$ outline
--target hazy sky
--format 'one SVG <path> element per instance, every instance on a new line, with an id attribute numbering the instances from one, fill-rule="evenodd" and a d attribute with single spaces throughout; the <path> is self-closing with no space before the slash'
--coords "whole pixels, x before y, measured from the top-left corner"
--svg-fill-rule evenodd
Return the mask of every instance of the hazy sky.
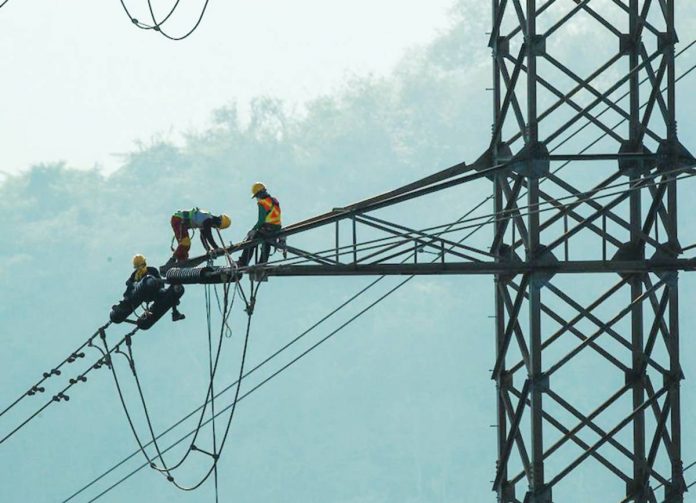
<path id="1" fill-rule="evenodd" d="M 132 150 L 135 140 L 147 140 L 157 133 L 175 139 L 176 133 L 205 125 L 213 109 L 236 100 L 243 110 L 253 96 L 271 94 L 297 104 L 337 88 L 349 74 L 386 74 L 410 47 L 429 40 L 448 24 L 447 14 L 453 0 L 403 1 L 396 0 L 332 2 L 317 0 L 211 1 L 200 29 L 183 42 L 172 42 L 151 31 L 141 31 L 132 26 L 117 0 L 107 2 L 38 0 L 32 2 L 12 0 L 0 11 L 0 51 L 3 55 L 0 133 L 3 139 L 3 160 L 0 171 L 15 173 L 37 162 L 64 160 L 74 167 L 88 168 L 97 163 L 111 171 L 119 162 L 113 154 Z M 187 0 L 172 18 L 171 32 L 184 33 L 197 17 L 203 0 Z M 138 19 L 149 21 L 145 0 L 130 0 L 127 4 Z M 159 12 L 166 12 L 172 0 L 153 1 Z"/>

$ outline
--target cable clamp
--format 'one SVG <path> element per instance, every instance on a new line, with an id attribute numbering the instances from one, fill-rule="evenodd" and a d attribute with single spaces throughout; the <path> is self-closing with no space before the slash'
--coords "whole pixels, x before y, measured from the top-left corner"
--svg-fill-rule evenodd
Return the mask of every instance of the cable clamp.
<path id="1" fill-rule="evenodd" d="M 85 382 L 87 381 L 87 377 L 83 375 L 81 375 L 76 378 L 72 378 L 69 380 L 70 384 L 75 384 L 79 382 Z"/>
<path id="2" fill-rule="evenodd" d="M 249 303 L 247 303 L 245 310 L 246 313 L 251 316 L 253 314 L 255 305 L 255 298 L 252 298 Z"/>

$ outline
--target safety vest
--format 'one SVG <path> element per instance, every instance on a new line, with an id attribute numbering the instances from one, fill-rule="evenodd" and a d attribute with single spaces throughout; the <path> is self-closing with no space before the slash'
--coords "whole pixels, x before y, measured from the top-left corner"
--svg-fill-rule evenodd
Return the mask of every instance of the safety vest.
<path id="1" fill-rule="evenodd" d="M 206 220 L 212 217 L 212 214 L 207 211 L 198 209 L 197 207 L 189 211 L 183 210 L 179 210 L 173 215 L 183 219 L 190 228 L 200 228 Z"/>
<path id="2" fill-rule="evenodd" d="M 258 204 L 263 207 L 266 212 L 265 223 L 266 224 L 281 226 L 281 209 L 278 202 L 275 198 L 269 196 L 258 200 Z"/>

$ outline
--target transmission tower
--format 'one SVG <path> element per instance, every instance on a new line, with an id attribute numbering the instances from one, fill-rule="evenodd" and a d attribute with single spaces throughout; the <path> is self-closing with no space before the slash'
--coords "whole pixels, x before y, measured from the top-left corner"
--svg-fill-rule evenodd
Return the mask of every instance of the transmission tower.
<path id="1" fill-rule="evenodd" d="M 515 215 L 499 220 L 492 248 L 502 260 L 560 264 L 555 275 L 532 270 L 519 280 L 496 277 L 496 364 L 494 371 L 498 392 L 498 461 L 494 487 L 501 502 L 551 503 L 554 489 L 595 459 L 625 484 L 625 502 L 656 502 L 652 486 L 663 485 L 665 502 L 682 503 L 684 491 L 680 413 L 679 296 L 677 270 L 609 273 L 618 261 L 643 261 L 647 258 L 678 258 L 682 251 L 678 231 L 677 179 L 682 157 L 689 158 L 677 138 L 675 80 L 675 1 L 607 1 L 599 12 L 587 1 L 576 1 L 572 8 L 560 9 L 555 1 L 493 1 L 493 26 L 490 41 L 494 63 L 494 122 L 491 146 L 493 164 L 512 159 L 515 176 L 495 176 L 495 210 L 516 210 L 521 188 L 527 189 L 526 203 L 533 210 L 543 201 L 560 207 L 555 194 L 591 194 L 623 178 L 635 187 L 659 181 L 645 190 L 627 191 L 601 203 L 583 197 L 553 213 L 530 212 L 525 218 Z M 585 413 L 555 386 L 555 381 L 593 390 L 593 367 L 563 378 L 579 354 L 592 351 L 617 372 L 616 390 Z M 550 47 L 565 47 L 573 21 L 581 15 L 594 21 L 593 36 L 610 49 L 603 61 L 600 54 L 586 56 L 597 67 L 584 76 L 575 67 L 585 67 L 584 61 L 558 61 Z M 585 305 L 575 295 L 572 282 L 563 277 L 569 257 L 574 251 L 607 265 L 608 274 L 592 276 L 592 283 L 583 281 Z M 607 138 L 591 152 L 576 152 L 558 140 L 584 117 L 590 126 L 579 131 L 577 139 Z M 581 175 L 568 179 L 555 175 L 550 158 L 580 161 Z M 509 366 L 509 349 L 513 335 L 517 340 L 524 364 Z M 554 342 L 571 334 L 576 337 L 576 345 L 560 353 L 552 351 Z M 624 418 L 615 425 L 600 427 L 602 415 L 610 410 Z M 576 443 L 575 455 L 562 457 L 558 453 L 566 442 Z M 564 425 L 557 416 L 559 410 L 571 415 L 575 424 Z M 504 127 L 514 121 L 514 135 L 501 142 Z M 516 444 L 520 470 L 512 467 L 511 454 Z M 602 309 L 606 303 L 623 305 L 618 312 Z M 597 437 L 588 442 L 580 430 L 591 430 Z M 628 93 L 626 101 L 614 98 L 622 89 Z M 540 107 L 542 92 L 552 104 Z M 592 330 L 577 329 L 582 320 Z M 561 90 L 561 75 L 570 85 Z M 566 148 L 569 154 L 550 155 Z M 616 128 L 617 117 L 626 125 Z M 605 161 L 617 154 L 615 163 Z"/>
<path id="2" fill-rule="evenodd" d="M 696 261 L 685 258 L 679 238 L 677 189 L 680 178 L 694 175 L 694 159 L 678 139 L 676 119 L 675 0 L 546 0 L 493 0 L 493 22 L 489 42 L 493 57 L 493 122 L 490 148 L 474 163 L 455 166 L 403 187 L 285 228 L 282 236 L 300 235 L 318 228 L 333 229 L 333 244 L 317 253 L 286 245 L 290 258 L 243 269 L 246 273 L 267 276 L 469 274 L 491 274 L 495 280 L 495 361 L 492 372 L 497 394 L 497 463 L 492 487 L 499 503 L 550 503 L 572 499 L 574 487 L 601 466 L 617 483 L 611 495 L 599 484 L 591 502 L 683 503 L 686 487 L 683 476 L 680 406 L 679 273 L 696 269 Z M 448 238 L 450 232 L 469 228 L 465 220 L 421 231 L 374 216 L 370 212 L 484 178 L 493 184 L 494 215 L 487 221 L 490 241 L 485 249 Z M 234 268 L 171 269 L 169 282 L 211 282 L 228 280 Z M 591 23 L 582 44 L 578 44 L 577 27 Z M 432 262 L 418 262 L 425 249 L 437 256 Z M 569 61 L 562 60 L 571 48 L 576 56 Z M 231 247 L 230 252 L 256 244 L 248 243 Z M 578 58 L 582 46 L 591 49 Z"/>

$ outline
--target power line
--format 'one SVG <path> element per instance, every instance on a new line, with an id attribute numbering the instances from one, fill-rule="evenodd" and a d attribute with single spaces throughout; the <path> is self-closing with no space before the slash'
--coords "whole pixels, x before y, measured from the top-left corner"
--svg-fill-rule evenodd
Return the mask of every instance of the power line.
<path id="1" fill-rule="evenodd" d="M 386 276 L 381 276 L 370 283 L 332 311 L 319 320 L 308 329 L 301 333 L 294 339 L 282 347 L 244 374 L 243 379 L 251 375 L 304 337 L 333 316 L 365 292 L 386 278 Z M 63 503 L 67 503 L 90 487 L 94 484 L 137 455 L 139 451 L 136 450 L 111 468 L 77 491 L 68 497 Z M 190 418 L 197 412 L 203 408 L 203 404 L 170 426 L 157 436 L 158 439 L 170 432 L 177 427 Z M 216 399 L 237 385 L 237 382 L 233 382 L 215 395 Z M 150 442 L 144 446 L 149 446 L 153 442 Z"/>
<path id="2" fill-rule="evenodd" d="M 416 276 L 410 276 L 404 280 L 376 300 L 333 331 L 276 371 L 245 393 L 237 398 L 229 405 L 217 413 L 216 417 L 219 416 L 229 409 L 235 407 L 237 403 L 256 391 L 261 387 L 286 370 L 302 358 L 314 350 L 361 316 L 413 279 Z M 91 503 L 97 500 L 117 486 L 149 465 L 146 463 L 141 465 L 108 488 L 103 491 L 88 502 Z M 195 432 L 191 431 L 162 451 L 164 453 L 173 448 Z M 213 420 L 213 419 L 208 419 L 203 423 L 203 427 Z"/>
<path id="3" fill-rule="evenodd" d="M 152 424 L 142 389 L 135 366 L 130 340 L 126 340 L 131 368 L 135 380 L 150 434 L 152 439 L 147 445 L 154 444 L 159 459 L 163 465 L 163 469 L 157 468 L 152 460 L 145 450 L 133 423 L 118 382 L 118 378 L 114 366 L 112 371 L 122 406 L 128 420 L 129 425 L 141 452 L 146 459 L 148 465 L 163 475 L 179 489 L 185 491 L 193 491 L 199 487 L 215 472 L 230 429 L 236 408 L 232 407 L 220 445 L 219 451 L 215 450 L 212 454 L 195 446 L 192 442 L 187 452 L 177 466 L 181 465 L 190 451 L 199 451 L 210 455 L 213 459 L 213 463 L 209 471 L 195 484 L 187 487 L 179 484 L 172 475 L 173 468 L 168 467 L 163 456 L 164 452 L 160 448 Z M 253 306 L 261 283 L 257 283 L 256 290 L 252 281 L 250 296 L 246 311 L 248 318 L 243 350 L 240 367 L 240 372 L 235 395 L 235 401 L 239 395 L 239 391 L 243 374 L 253 311 Z M 225 293 L 223 317 L 220 330 L 220 344 L 221 346 L 228 306 L 228 289 Z M 214 374 L 213 372 L 206 399 L 206 405 L 213 386 Z M 201 427 L 200 422 L 195 432 L 196 437 Z M 202 416 L 206 413 L 204 405 Z M 212 372 L 217 369 L 217 358 L 215 368 Z M 234 285 L 237 286 L 238 279 Z"/>
<path id="4" fill-rule="evenodd" d="M 108 352 L 94 364 L 89 367 L 75 378 L 70 379 L 69 384 L 58 393 L 50 400 L 14 429 L 0 440 L 0 445 L 17 432 L 52 404 L 63 401 L 68 401 L 70 398 L 66 393 L 71 387 L 78 383 L 87 381 L 86 375 L 94 369 L 98 369 L 103 365 L 112 366 L 110 354 L 112 352 Z M 116 350 L 128 337 L 136 332 L 139 328 L 136 328 L 122 339 L 112 350 Z M 104 333 L 103 329 L 100 334 Z"/>
<path id="5" fill-rule="evenodd" d="M 177 9 L 180 0 L 177 0 L 166 16 L 162 20 L 157 21 L 156 16 L 150 0 L 147 0 L 148 8 L 153 24 L 151 25 L 143 23 L 133 16 L 123 0 L 120 0 L 121 5 L 126 14 L 134 25 L 138 28 L 144 30 L 152 30 L 158 32 L 167 39 L 174 41 L 180 41 L 189 37 L 199 26 L 206 12 L 210 0 L 205 1 L 198 18 L 191 29 L 180 36 L 174 36 L 167 33 L 162 28 L 167 22 Z"/>
<path id="6" fill-rule="evenodd" d="M 75 350 L 71 352 L 69 356 L 49 371 L 43 373 L 43 377 L 38 381 L 26 392 L 21 395 L 12 403 L 8 406 L 0 413 L 0 417 L 10 410 L 26 397 L 45 392 L 45 388 L 40 385 L 53 376 L 61 376 L 61 367 L 67 363 L 72 363 L 85 356 L 84 352 L 82 351 L 85 347 L 90 346 L 94 338 L 98 335 L 101 330 L 105 330 L 111 325 L 111 321 L 100 327 L 100 328 Z"/>

